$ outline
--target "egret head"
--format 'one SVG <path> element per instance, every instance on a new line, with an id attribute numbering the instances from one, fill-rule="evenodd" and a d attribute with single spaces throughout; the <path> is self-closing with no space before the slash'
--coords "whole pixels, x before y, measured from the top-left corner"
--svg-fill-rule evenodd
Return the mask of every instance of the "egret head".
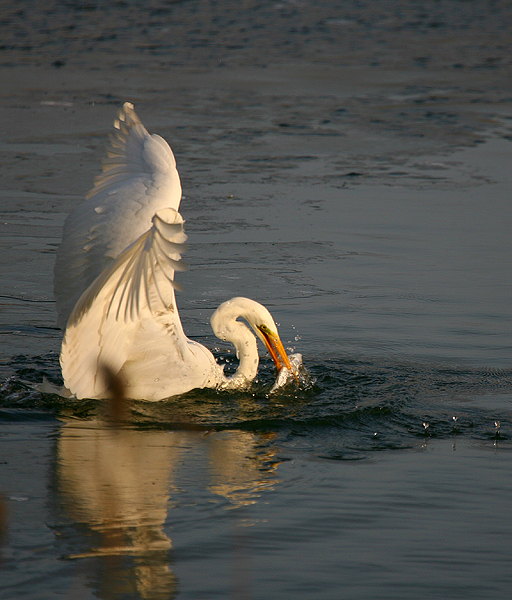
<path id="1" fill-rule="evenodd" d="M 278 333 L 277 327 L 270 313 L 264 306 L 253 300 L 242 297 L 237 297 L 222 303 L 212 316 L 211 321 L 213 331 L 219 339 L 233 340 L 233 330 L 244 325 L 236 320 L 241 317 L 246 320 L 257 336 L 264 344 L 277 367 L 278 371 L 284 367 L 293 370 Z"/>

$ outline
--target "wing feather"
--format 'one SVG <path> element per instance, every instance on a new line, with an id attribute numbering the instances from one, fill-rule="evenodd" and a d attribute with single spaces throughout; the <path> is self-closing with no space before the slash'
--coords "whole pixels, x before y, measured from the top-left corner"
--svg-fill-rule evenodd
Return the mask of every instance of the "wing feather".
<path id="1" fill-rule="evenodd" d="M 168 283 L 171 289 L 177 287 L 174 277 L 174 272 L 185 268 L 181 260 L 181 253 L 184 249 L 185 236 L 182 216 L 173 209 L 167 208 L 154 215 L 152 228 L 144 234 L 123 252 L 114 263 L 99 276 L 81 297 L 72 313 L 68 325 L 76 325 L 91 308 L 99 294 L 107 288 L 112 290 L 107 309 L 107 316 L 114 310 L 116 321 L 123 312 L 125 321 L 134 320 L 140 316 L 141 306 L 147 307 L 152 314 L 157 308 L 166 310 L 172 298 L 162 288 L 164 282 Z M 158 293 L 159 303 L 155 302 L 154 294 L 150 293 L 153 287 Z M 160 225 L 171 223 L 177 227 L 165 228 Z M 172 234 L 170 238 L 164 238 L 162 232 Z M 142 297 L 146 304 L 141 304 Z"/>
<path id="2" fill-rule="evenodd" d="M 168 207 L 178 211 L 181 198 L 181 186 L 174 156 L 169 146 L 159 135 L 150 135 L 139 119 L 130 103 L 125 103 L 119 112 L 102 165 L 102 173 L 95 178 L 95 184 L 83 203 L 76 207 L 65 223 L 62 242 L 58 252 L 54 277 L 54 289 L 57 302 L 58 324 L 64 327 L 79 297 L 104 270 L 113 263 L 120 254 L 151 227 L 153 216 L 160 210 Z"/>

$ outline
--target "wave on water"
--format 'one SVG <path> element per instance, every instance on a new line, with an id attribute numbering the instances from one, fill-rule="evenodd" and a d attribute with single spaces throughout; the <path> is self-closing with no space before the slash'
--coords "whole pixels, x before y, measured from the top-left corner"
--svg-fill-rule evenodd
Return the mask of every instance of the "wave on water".
<path id="1" fill-rule="evenodd" d="M 321 361 L 307 361 L 307 372 L 270 394 L 276 376 L 270 360 L 263 359 L 260 375 L 249 390 L 242 392 L 221 392 L 214 390 L 196 390 L 184 395 L 160 402 L 126 401 L 125 425 L 130 427 L 168 429 L 195 429 L 210 431 L 235 429 L 256 432 L 271 432 L 279 436 L 284 446 L 303 446 L 326 458 L 345 459 L 364 457 L 368 452 L 415 447 L 420 439 L 464 436 L 482 441 L 508 442 L 512 418 L 512 370 L 468 369 L 434 365 L 387 361 L 367 361 L 336 357 Z M 96 419 L 103 414 L 105 401 L 89 400 L 76 401 L 38 392 L 34 387 L 45 378 L 57 385 L 61 384 L 57 355 L 38 357 L 14 356 L 11 366 L 15 373 L 0 384 L 0 420 L 50 418 Z"/>

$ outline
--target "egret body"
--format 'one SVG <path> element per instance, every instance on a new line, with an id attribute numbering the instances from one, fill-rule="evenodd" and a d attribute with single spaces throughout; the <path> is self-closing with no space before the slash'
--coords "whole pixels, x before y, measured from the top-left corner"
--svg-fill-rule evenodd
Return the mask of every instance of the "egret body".
<path id="1" fill-rule="evenodd" d="M 239 360 L 238 370 L 231 377 L 227 377 L 209 349 L 185 336 L 175 301 L 175 271 L 184 269 L 181 257 L 186 237 L 183 226 L 184 222 L 178 211 L 181 198 L 181 186 L 173 153 L 167 143 L 159 136 L 149 134 L 136 115 L 131 103 L 125 103 L 115 122 L 102 172 L 84 201 L 69 216 L 64 226 L 63 239 L 57 255 L 54 283 L 59 325 L 65 329 L 60 358 L 65 387 L 77 398 L 104 398 L 108 396 L 108 385 L 103 375 L 105 367 L 126 382 L 126 396 L 136 399 L 159 400 L 198 388 L 243 389 L 256 377 L 259 361 L 256 336 L 263 341 L 278 368 L 292 369 L 278 334 L 275 322 L 267 309 L 253 300 L 237 297 L 221 304 L 212 316 L 211 323 L 215 335 L 234 344 Z"/>

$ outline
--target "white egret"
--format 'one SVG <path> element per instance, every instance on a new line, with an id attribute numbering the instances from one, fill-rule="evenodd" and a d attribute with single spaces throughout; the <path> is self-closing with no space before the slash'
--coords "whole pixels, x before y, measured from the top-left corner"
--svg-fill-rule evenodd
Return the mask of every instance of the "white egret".
<path id="1" fill-rule="evenodd" d="M 256 338 L 247 326 L 237 319 L 242 317 L 265 344 L 279 371 L 284 367 L 294 373 L 278 334 L 276 325 L 268 310 L 260 304 L 247 298 L 234 298 L 222 304 L 211 317 L 211 325 L 216 336 L 234 343 L 240 364 L 233 376 L 227 377 L 208 349 L 186 337 L 176 308 L 174 271 L 182 269 L 181 254 L 185 237 L 182 216 L 177 212 L 181 198 L 181 186 L 173 153 L 167 143 L 159 136 L 149 134 L 136 115 L 131 103 L 125 103 L 114 123 L 115 131 L 111 138 L 103 168 L 85 202 L 77 207 L 67 219 L 55 267 L 55 291 L 59 324 L 65 327 L 60 359 L 65 386 L 75 398 L 104 398 L 108 396 L 107 382 L 103 376 L 104 366 L 124 380 L 127 396 L 135 399 L 158 400 L 199 388 L 221 388 L 234 389 L 246 387 L 256 376 L 259 362 Z"/>

